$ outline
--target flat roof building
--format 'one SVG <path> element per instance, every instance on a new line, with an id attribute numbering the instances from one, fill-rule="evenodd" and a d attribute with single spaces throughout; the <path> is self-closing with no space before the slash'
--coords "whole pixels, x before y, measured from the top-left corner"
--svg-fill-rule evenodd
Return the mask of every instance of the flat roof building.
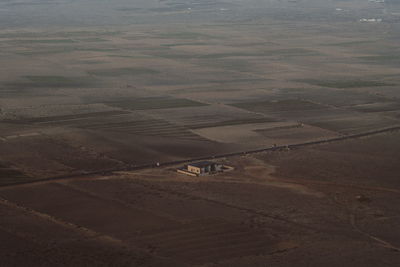
<path id="1" fill-rule="evenodd" d="M 187 170 L 187 171 L 201 175 L 209 174 L 221 171 L 222 167 L 222 165 L 214 162 L 208 161 L 203 161 L 201 162 L 200 162 L 188 164 L 185 166 Z"/>
<path id="2" fill-rule="evenodd" d="M 184 167 L 177 170 L 180 173 L 182 173 L 193 176 L 201 176 L 208 175 L 221 172 L 231 169 L 231 167 L 225 166 L 221 164 L 215 162 L 209 161 L 202 161 L 200 162 L 190 163 L 184 166 Z"/>

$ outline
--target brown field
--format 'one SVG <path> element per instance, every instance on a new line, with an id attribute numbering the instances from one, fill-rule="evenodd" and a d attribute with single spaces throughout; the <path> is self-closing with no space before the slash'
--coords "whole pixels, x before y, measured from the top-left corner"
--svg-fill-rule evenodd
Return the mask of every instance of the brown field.
<path id="1" fill-rule="evenodd" d="M 35 266 L 49 266 L 53 264 L 64 266 L 78 265 L 83 266 L 193 266 L 317 266 L 323 264 L 330 266 L 347 265 L 350 261 L 353 266 L 397 266 L 400 262 L 400 233 L 397 226 L 399 222 L 400 190 L 398 181 L 399 133 L 389 133 L 371 137 L 309 147 L 291 151 L 275 151 L 225 159 L 225 163 L 236 167 L 235 171 L 214 176 L 196 178 L 176 173 L 173 168 L 151 169 L 133 172 L 123 172 L 101 177 L 75 178 L 0 188 L 0 212 L 3 218 L 0 222 L 0 238 L 7 241 L 0 253 L 1 265 L 22 264 L 28 261 Z"/>
<path id="2" fill-rule="evenodd" d="M 399 187 L 398 189 L 399 133 L 386 131 L 400 126 L 400 4 L 394 0 L 387 0 L 383 3 L 365 0 L 328 1 L 312 0 L 261 1 L 201 0 L 126 1 L 8 0 L 0 3 L 0 241 L 0 266 L 95 266 L 399 266 Z M 236 170 L 212 177 L 190 178 L 174 173 L 176 162 L 216 157 Z M 238 157 L 252 150 L 322 141 L 382 130 L 387 132 L 289 151 L 285 149 Z M 236 152 L 236 157 L 218 157 Z"/>
<path id="3" fill-rule="evenodd" d="M 398 68 L 391 63 L 371 64 L 358 59 L 380 53 L 396 53 L 394 36 L 398 35 L 395 28 L 391 29 L 390 38 L 382 33 L 388 24 L 366 24 L 350 22 L 331 13 L 329 21 L 319 23 L 303 18 L 296 21 L 280 18 L 260 17 L 257 23 L 219 23 L 200 26 L 194 23 L 185 24 L 161 25 L 155 30 L 148 24 L 116 27 L 105 30 L 94 26 L 59 28 L 10 29 L 0 36 L 1 53 L 0 58 L 7 67 L 7 72 L 0 74 L 0 161 L 34 179 L 93 171 L 102 171 L 173 160 L 209 156 L 270 146 L 274 144 L 291 144 L 374 130 L 398 125 Z M 26 181 L 18 176 L 13 180 L 7 179 L 4 183 Z M 301 128 L 280 128 L 286 125 L 297 125 L 304 124 Z M 273 27 L 262 27 L 272 22 Z M 320 38 L 313 38 L 317 32 Z M 371 5 L 368 10 L 375 12 Z"/>

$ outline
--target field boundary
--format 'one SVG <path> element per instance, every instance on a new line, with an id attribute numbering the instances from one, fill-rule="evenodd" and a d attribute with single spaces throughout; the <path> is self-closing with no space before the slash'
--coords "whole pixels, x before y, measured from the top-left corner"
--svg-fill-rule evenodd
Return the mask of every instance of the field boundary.
<path id="1" fill-rule="evenodd" d="M 72 178 L 80 178 L 94 176 L 103 176 L 110 175 L 115 172 L 124 171 L 132 171 L 139 170 L 172 166 L 180 164 L 184 164 L 196 161 L 200 161 L 218 159 L 250 154 L 253 154 L 271 151 L 277 151 L 294 149 L 309 146 L 341 141 L 365 137 L 400 130 L 400 125 L 384 128 L 365 132 L 356 134 L 347 135 L 325 139 L 323 140 L 311 141 L 300 143 L 291 144 L 268 147 L 259 149 L 215 155 L 187 159 L 175 161 L 161 162 L 157 162 L 134 166 L 128 166 L 123 168 L 119 168 L 104 170 L 56 176 L 40 179 L 36 179 L 29 181 L 19 183 L 17 182 L 1 185 L 0 188 L 22 185 L 38 183 L 42 182 Z"/>

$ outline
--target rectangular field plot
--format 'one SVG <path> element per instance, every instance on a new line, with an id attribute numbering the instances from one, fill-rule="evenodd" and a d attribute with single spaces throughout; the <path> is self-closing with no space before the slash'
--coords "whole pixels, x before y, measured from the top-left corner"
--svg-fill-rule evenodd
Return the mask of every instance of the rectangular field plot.
<path id="1" fill-rule="evenodd" d="M 261 123 L 274 122 L 278 122 L 278 120 L 271 118 L 265 117 L 261 117 L 263 118 L 257 118 L 239 119 L 227 120 L 219 122 L 206 122 L 195 124 L 189 125 L 188 127 L 192 129 L 196 129 L 213 127 L 224 126 L 236 125 L 251 124 Z"/>
<path id="2" fill-rule="evenodd" d="M 4 161 L 11 162 L 17 168 L 30 175 L 31 177 L 40 179 L 54 176 L 78 174 L 84 172 L 101 171 L 118 168 L 120 168 L 124 165 L 120 161 L 105 157 L 94 150 L 85 149 L 85 144 L 80 144 L 79 140 L 63 138 L 56 136 L 43 136 L 36 136 L 11 139 L 4 142 L 0 142 L 0 156 Z M 20 174 L 13 172 L 17 180 L 22 179 Z M 12 181 L 4 179 L 4 183 L 12 183 Z"/>
<path id="3" fill-rule="evenodd" d="M 171 32 L 165 33 L 161 32 L 159 33 L 155 33 L 154 36 L 155 37 L 162 39 L 184 40 L 189 39 L 187 40 L 207 39 L 212 39 L 216 38 L 219 39 L 220 37 L 202 33 L 198 32 L 191 32 L 184 31 L 180 32 Z"/>
<path id="4" fill-rule="evenodd" d="M 114 198 L 127 203 L 134 203 L 144 209 L 153 211 L 154 212 L 161 211 L 162 214 L 169 214 L 169 216 L 179 221 L 193 221 L 204 220 L 213 217 L 223 217 L 224 219 L 241 220 L 247 216 L 246 212 L 240 210 L 227 208 L 216 203 L 188 196 L 176 194 L 175 191 L 164 190 L 160 190 L 160 186 L 154 186 L 150 180 L 146 181 L 148 176 L 143 174 L 144 181 L 134 179 L 113 177 L 113 179 L 89 180 L 74 181 L 72 184 L 84 190 L 88 190 L 96 192 L 96 194 L 106 197 Z M 131 193 L 126 194 L 127 190 Z M 151 173 L 151 177 L 155 176 Z"/>
<path id="5" fill-rule="evenodd" d="M 308 124 L 344 134 L 353 134 L 367 131 L 399 125 L 400 121 L 398 120 L 392 119 L 371 114 L 360 114 L 355 116 L 343 116 L 337 117 L 325 118 L 318 120 L 311 120 L 313 119 L 307 121 Z"/>
<path id="6" fill-rule="evenodd" d="M 31 57 L 38 56 L 38 57 L 45 56 L 52 56 L 58 54 L 65 54 L 74 52 L 76 50 L 72 47 L 54 47 L 45 49 L 44 48 L 40 49 L 36 49 L 24 50 L 16 51 L 15 54 L 21 56 Z"/>
<path id="7" fill-rule="evenodd" d="M 240 144 L 246 146 L 251 149 L 264 147 L 271 146 L 275 143 L 275 140 L 269 139 L 254 130 L 261 129 L 267 129 L 286 126 L 293 125 L 293 123 L 283 122 L 274 122 L 270 123 L 258 123 L 252 124 L 232 125 L 215 127 L 196 129 L 192 131 L 205 138 L 218 142 L 222 143 L 235 144 Z"/>
<path id="8" fill-rule="evenodd" d="M 101 131 L 108 131 L 124 133 L 135 135 L 148 136 L 170 137 L 182 139 L 195 140 L 205 140 L 205 139 L 193 133 L 186 127 L 174 124 L 162 119 L 153 118 L 145 114 L 140 114 L 122 110 L 120 111 L 117 110 L 113 111 L 108 111 L 59 116 L 41 117 L 16 121 L 19 123 L 30 123 L 51 126 L 74 128 L 89 130 L 98 132 Z"/>
<path id="9" fill-rule="evenodd" d="M 308 125 L 300 124 L 298 125 L 293 125 L 273 128 L 267 129 L 256 129 L 255 131 L 260 134 L 266 137 L 277 141 L 277 143 L 286 143 L 288 144 L 293 143 L 304 142 L 314 140 L 318 140 L 335 137 L 339 135 L 332 131 L 327 130 L 315 127 Z"/>
<path id="10" fill-rule="evenodd" d="M 252 51 L 241 50 L 229 52 L 211 53 L 186 53 L 170 51 L 160 51 L 149 53 L 148 54 L 156 57 L 172 59 L 177 60 L 207 60 L 211 62 L 216 59 L 236 58 L 245 57 L 257 57 L 255 58 L 264 57 L 274 57 L 278 56 L 283 57 L 311 56 L 320 55 L 316 52 L 311 50 L 303 49 L 279 49 L 275 50 L 266 50 Z"/>
<path id="11" fill-rule="evenodd" d="M 72 39 L 14 39 L 10 40 L 4 41 L 9 44 L 20 45 L 42 44 L 67 44 L 76 43 L 76 41 Z"/>
<path id="12" fill-rule="evenodd" d="M 130 75 L 128 76 L 143 75 L 152 75 L 157 74 L 160 72 L 158 71 L 153 69 L 140 67 L 131 67 L 127 68 L 123 68 L 107 69 L 91 70 L 87 71 L 88 74 L 96 76 L 105 76 L 116 77 Z"/>
<path id="13" fill-rule="evenodd" d="M 272 118 L 258 114 L 251 113 L 234 107 L 220 104 L 211 104 L 206 106 L 189 107 L 184 110 L 187 112 L 182 112 L 181 109 L 155 110 L 146 111 L 146 113 L 154 117 L 168 121 L 174 124 L 183 126 L 190 129 L 195 129 L 233 125 L 250 124 L 259 123 L 276 122 L 275 118 Z"/>
<path id="14" fill-rule="evenodd" d="M 208 104 L 206 104 L 191 100 L 187 99 L 174 98 L 160 97 L 148 97 L 144 98 L 139 98 L 128 100 L 116 102 L 106 102 L 107 105 L 120 108 L 131 110 L 140 110 L 157 109 L 178 108 L 187 107 L 200 106 L 204 106 Z"/>
<path id="15" fill-rule="evenodd" d="M 196 264 L 219 261 L 226 259 L 271 253 L 275 251 L 277 241 L 270 235 L 259 229 L 254 229 L 232 223 L 225 222 L 221 220 L 209 220 L 185 224 L 177 228 L 150 234 L 139 238 L 141 244 L 145 246 L 157 246 L 157 252 L 162 256 L 180 259 L 187 263 Z"/>
<path id="16" fill-rule="evenodd" d="M 37 186 L 30 188 L 21 188 L 4 190 L 0 193 L 9 200 L 37 211 L 65 221 L 91 229 L 95 231 L 125 240 L 128 240 L 142 231 L 154 230 L 176 225 L 177 222 L 168 218 L 145 211 L 125 203 L 120 202 L 98 196 L 94 193 L 88 193 L 67 185 L 57 184 L 49 184 L 41 186 Z M 37 199 L 40 194 L 41 198 Z"/>
<path id="17" fill-rule="evenodd" d="M 400 54 L 396 53 L 398 54 L 394 54 L 390 55 L 391 54 L 374 55 L 358 57 L 363 63 L 380 65 L 397 66 L 399 66 L 400 64 Z"/>
<path id="18" fill-rule="evenodd" d="M 273 97 L 277 99 L 285 99 L 289 98 L 298 99 L 303 99 L 311 101 L 315 103 L 319 103 L 323 105 L 327 105 L 339 107 L 344 107 L 364 104 L 368 104 L 378 102 L 385 102 L 390 101 L 388 98 L 374 94 L 368 94 L 350 90 L 321 88 L 323 89 L 309 88 L 285 88 L 277 90 Z"/>
<path id="19" fill-rule="evenodd" d="M 69 38 L 83 38 L 103 36 L 116 36 L 122 33 L 118 31 L 104 30 L 92 29 L 94 30 L 85 30 L 63 31 L 56 32 L 38 31 L 13 31 L 2 33 L 0 34 L 0 38 L 5 38 L 10 39 L 8 38 L 23 39 L 33 39 L 31 38 L 39 39 L 50 38 L 54 39 Z"/>
<path id="20" fill-rule="evenodd" d="M 111 131 L 122 132 L 136 135 L 149 136 L 172 137 L 181 139 L 198 140 L 205 140 L 205 139 L 193 133 L 187 129 L 181 126 L 171 124 L 164 120 L 150 119 L 146 120 L 142 120 L 128 121 L 118 122 L 96 123 L 89 125 L 80 125 L 79 127 L 84 129 L 97 130 L 106 130 Z"/>
<path id="21" fill-rule="evenodd" d="M 100 118 L 98 117 L 103 118 L 109 116 L 116 116 L 126 114 L 130 114 L 130 112 L 126 111 L 121 111 L 115 110 L 117 111 L 109 111 L 99 112 L 85 113 L 77 114 L 65 115 L 55 116 L 43 117 L 29 118 L 25 119 L 15 120 L 15 122 L 22 123 L 37 123 L 44 124 L 49 123 L 47 124 L 56 123 L 62 123 L 62 122 L 66 123 L 69 121 L 73 121 L 81 119 Z"/>
<path id="22" fill-rule="evenodd" d="M 351 108 L 354 110 L 362 112 L 379 112 L 396 111 L 400 111 L 400 102 L 379 102 L 375 103 L 367 104 L 352 106 Z"/>
<path id="23" fill-rule="evenodd" d="M 254 102 L 238 103 L 232 104 L 232 106 L 256 112 L 269 113 L 287 111 L 294 111 L 298 112 L 300 111 L 317 110 L 326 109 L 326 106 L 314 103 L 309 101 L 296 99 L 289 99 L 285 100 L 269 101 Z"/>
<path id="24" fill-rule="evenodd" d="M 262 148 L 271 146 L 275 144 L 282 145 L 306 142 L 313 140 L 319 140 L 329 138 L 336 137 L 337 133 L 329 130 L 302 124 L 286 122 L 277 122 L 273 123 L 262 123 L 214 127 L 198 129 L 194 130 L 194 132 L 208 139 L 224 143 L 238 143 L 249 147 L 250 148 Z"/>
<path id="25" fill-rule="evenodd" d="M 385 82 L 369 80 L 326 80 L 306 79 L 305 79 L 294 80 L 297 82 L 308 83 L 306 84 L 321 86 L 321 87 L 340 88 L 344 89 L 345 88 L 354 88 L 371 87 L 390 86 L 394 85 Z"/>
<path id="26" fill-rule="evenodd" d="M 0 205 L 0 213 L 12 215 L 1 221 L 0 226 L 12 233 L 19 233 L 27 245 L 34 240 L 45 242 L 53 249 L 51 253 L 57 253 L 59 247 L 64 248 L 75 246 L 86 253 L 91 247 L 84 248 L 87 241 L 109 240 L 122 242 L 108 242 L 112 244 L 121 244 L 147 251 L 151 250 L 152 255 L 191 264 L 200 264 L 221 261 L 227 259 L 272 253 L 278 250 L 278 243 L 282 241 L 270 229 L 266 230 L 241 223 L 249 214 L 245 211 L 213 201 L 209 201 L 162 187 L 152 183 L 144 183 L 129 179 L 86 180 L 62 183 L 50 183 L 26 187 L 1 189 L 1 196 L 18 205 L 29 209 L 29 213 Z M 19 240 L 8 243 L 16 246 L 23 242 Z M 103 249 L 98 242 L 98 247 L 93 247 L 96 251 Z M 63 251 L 69 256 L 71 249 Z M 165 266 L 181 266 L 181 264 Z M 82 249 L 79 243 L 84 244 Z M 29 230 L 25 227 L 29 224 Z M 93 256 L 98 254 L 89 253 Z"/>
<path id="27" fill-rule="evenodd" d="M 342 110 L 305 100 L 294 99 L 292 100 L 283 100 L 271 101 L 251 102 L 231 104 L 236 107 L 251 111 L 257 113 L 261 113 L 278 121 L 284 121 L 286 120 L 302 122 L 306 122 L 311 119 L 318 118 L 322 118 L 336 116 L 350 113 L 348 111 Z"/>
<path id="28" fill-rule="evenodd" d="M 61 262 L 66 266 L 99 266 L 100 261 L 106 265 L 123 266 L 127 259 L 136 264 L 132 264 L 136 266 L 142 265 L 145 260 L 148 256 L 134 250 L 127 248 L 116 242 L 111 242 L 96 233 L 88 231 L 68 223 L 64 223 L 56 218 L 42 216 L 34 211 L 27 211 L 6 202 L 0 203 L 0 212 L 2 220 L 0 222 L 0 264 L 2 266 L 46 266 L 51 262 Z M 78 257 L 76 255 L 89 255 L 91 256 Z M 152 265 L 150 258 L 149 265 Z M 154 267 L 156 265 L 153 260 Z"/>
<path id="29" fill-rule="evenodd" d="M 30 88 L 66 88 L 85 87 L 89 87 L 93 85 L 95 81 L 93 78 L 84 76 L 77 77 L 55 76 L 24 76 L 22 80 L 11 82 L 7 82 L 4 86 L 15 88 L 13 87 Z"/>

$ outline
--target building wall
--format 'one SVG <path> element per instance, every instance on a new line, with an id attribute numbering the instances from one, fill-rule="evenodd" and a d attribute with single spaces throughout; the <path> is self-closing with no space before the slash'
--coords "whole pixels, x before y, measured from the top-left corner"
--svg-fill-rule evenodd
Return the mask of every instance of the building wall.
<path id="1" fill-rule="evenodd" d="M 186 167 L 187 171 L 201 175 L 209 174 L 214 172 L 218 172 L 222 171 L 222 166 L 224 165 L 218 164 L 211 164 L 211 165 L 203 167 L 198 167 L 190 165 L 187 165 Z"/>
<path id="2" fill-rule="evenodd" d="M 177 172 L 180 173 L 185 174 L 191 176 L 199 176 L 197 174 L 190 172 L 186 170 L 178 169 Z"/>
<path id="3" fill-rule="evenodd" d="M 217 172 L 222 171 L 222 166 L 224 166 L 220 164 L 216 164 L 215 169 Z"/>
<path id="4" fill-rule="evenodd" d="M 201 169 L 197 167 L 193 166 L 188 165 L 190 166 L 187 167 L 188 171 L 189 171 L 191 172 L 200 174 L 201 173 Z"/>

